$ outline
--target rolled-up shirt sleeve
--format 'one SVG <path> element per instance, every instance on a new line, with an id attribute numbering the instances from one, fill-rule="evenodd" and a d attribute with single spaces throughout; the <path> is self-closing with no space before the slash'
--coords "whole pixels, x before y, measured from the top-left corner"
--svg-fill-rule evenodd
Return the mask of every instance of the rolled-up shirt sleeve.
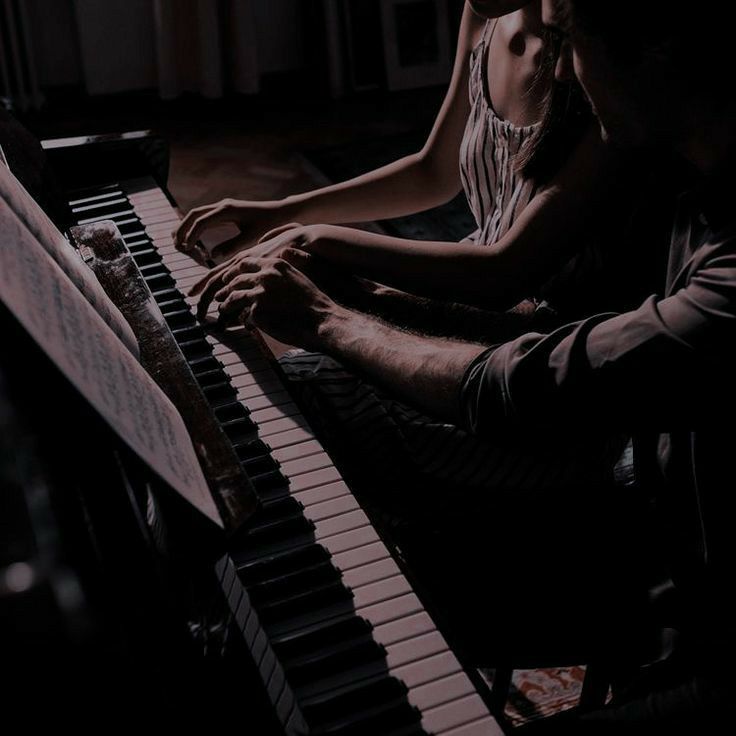
<path id="1" fill-rule="evenodd" d="M 562 327 L 548 335 L 529 334 L 484 352 L 467 367 L 461 389 L 461 413 L 465 427 L 476 434 L 493 433 L 511 425 L 519 427 L 604 427 L 628 430 L 649 429 L 665 432 L 680 428 L 692 429 L 734 408 L 736 389 L 736 258 L 733 240 L 708 247 L 708 255 L 680 289 L 665 298 L 649 297 L 637 310 L 623 314 L 604 314 Z"/>

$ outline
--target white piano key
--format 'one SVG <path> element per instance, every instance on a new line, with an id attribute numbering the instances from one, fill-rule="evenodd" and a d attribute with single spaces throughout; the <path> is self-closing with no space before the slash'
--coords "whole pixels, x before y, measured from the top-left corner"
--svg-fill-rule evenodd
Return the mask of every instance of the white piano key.
<path id="1" fill-rule="evenodd" d="M 237 390 L 253 384 L 258 383 L 263 380 L 276 380 L 276 375 L 270 367 L 249 373 L 243 373 L 231 378 L 233 387 Z M 229 371 L 225 371 L 229 374 Z"/>
<path id="2" fill-rule="evenodd" d="M 175 217 L 175 213 L 170 206 L 160 203 L 153 202 L 135 208 L 137 214 L 143 224 L 156 224 L 164 219 L 168 221 Z"/>
<path id="3" fill-rule="evenodd" d="M 301 491 L 318 486 L 324 486 L 335 481 L 342 480 L 339 471 L 333 466 L 306 473 L 291 479 L 291 490 L 292 494 L 297 494 Z M 268 443 L 273 447 L 272 440 L 268 439 Z"/>
<path id="4" fill-rule="evenodd" d="M 265 380 L 259 383 L 255 383 L 248 386 L 242 387 L 237 390 L 237 398 L 242 402 L 246 403 L 252 398 L 265 396 L 269 397 L 281 392 L 284 386 L 275 380 Z"/>
<path id="5" fill-rule="evenodd" d="M 116 187 L 107 192 L 79 199 L 72 200 L 68 203 L 73 207 L 84 204 L 97 201 L 113 199 L 119 197 L 123 194 L 121 190 Z"/>
<path id="6" fill-rule="evenodd" d="M 308 427 L 306 420 L 303 416 L 285 417 L 264 422 L 259 427 L 259 434 L 264 438 L 294 429 L 303 429 Z"/>
<path id="7" fill-rule="evenodd" d="M 375 626 L 397 620 L 422 611 L 423 607 L 416 595 L 411 592 L 400 597 L 380 602 L 376 604 L 360 609 L 360 615 L 368 620 Z"/>
<path id="8" fill-rule="evenodd" d="M 313 521 L 321 521 L 336 516 L 344 514 L 349 511 L 358 510 L 360 507 L 356 500 L 350 493 L 341 497 L 319 504 L 310 507 L 307 514 L 308 518 Z"/>
<path id="9" fill-rule="evenodd" d="M 436 628 L 430 616 L 426 613 L 422 612 L 379 626 L 372 631 L 375 639 L 386 646 L 410 639 L 435 630 Z M 387 557 L 389 561 L 393 562 L 393 558 Z"/>
<path id="10" fill-rule="evenodd" d="M 321 452 L 305 457 L 282 463 L 282 471 L 287 477 L 292 478 L 305 473 L 330 467 L 333 465 L 331 458 L 324 452 Z M 251 417 L 255 417 L 252 413 Z"/>
<path id="11" fill-rule="evenodd" d="M 205 276 L 210 271 L 205 267 L 190 263 L 178 270 L 169 269 L 172 276 L 176 281 L 178 283 L 183 280 L 194 276 L 201 278 Z"/>
<path id="12" fill-rule="evenodd" d="M 310 456 L 324 451 L 321 445 L 315 438 L 299 444 L 273 451 L 272 454 L 274 458 L 283 464 L 291 461 L 297 459 Z M 248 406 L 251 406 L 251 402 L 248 402 Z"/>
<path id="13" fill-rule="evenodd" d="M 414 662 L 396 669 L 392 674 L 404 683 L 408 688 L 412 688 L 441 679 L 443 677 L 463 671 L 460 664 L 452 652 L 448 651 L 418 662 Z M 418 612 L 415 610 L 410 613 Z"/>
<path id="14" fill-rule="evenodd" d="M 332 558 L 333 562 L 340 570 L 345 571 L 353 568 L 362 566 L 378 560 L 390 557 L 388 550 L 382 542 L 374 542 L 369 544 L 340 553 L 334 554 Z"/>
<path id="15" fill-rule="evenodd" d="M 111 220 L 119 217 L 123 217 L 135 213 L 131 208 L 102 215 L 99 215 L 88 218 L 78 220 L 79 225 L 90 224 L 106 220 Z"/>
<path id="16" fill-rule="evenodd" d="M 313 438 L 313 434 L 307 429 L 300 428 L 287 431 L 279 434 L 271 435 L 268 439 L 268 444 L 274 449 L 276 449 L 290 445 L 300 443 Z"/>
<path id="17" fill-rule="evenodd" d="M 370 522 L 363 512 L 359 510 L 354 510 L 343 514 L 322 520 L 315 521 L 315 526 L 314 533 L 315 539 L 320 540 L 346 533 L 368 526 L 370 526 Z"/>
<path id="18" fill-rule="evenodd" d="M 387 663 L 392 670 L 410 663 L 427 659 L 435 655 L 448 651 L 448 645 L 440 633 L 436 630 L 414 638 L 391 645 L 387 647 Z"/>
<path id="19" fill-rule="evenodd" d="M 291 401 L 291 397 L 285 390 L 268 395 L 262 395 L 254 398 L 247 402 L 248 408 L 253 412 L 270 407 L 282 405 Z"/>
<path id="20" fill-rule="evenodd" d="M 393 577 L 364 586 L 356 588 L 353 592 L 355 596 L 355 607 L 359 610 L 369 607 L 382 602 L 399 598 L 404 595 L 412 592 L 411 586 L 403 575 L 398 574 Z"/>
<path id="21" fill-rule="evenodd" d="M 489 715 L 479 720 L 444 732 L 440 736 L 504 736 L 504 732 L 493 717 Z"/>
<path id="22" fill-rule="evenodd" d="M 88 201 L 78 206 L 72 206 L 72 212 L 74 213 L 91 212 L 95 210 L 120 204 L 123 205 L 127 204 L 126 198 L 122 197 L 113 198 L 109 197 L 105 197 L 104 199 L 92 198 L 96 200 L 91 203 Z"/>
<path id="23" fill-rule="evenodd" d="M 366 564 L 352 570 L 344 572 L 343 579 L 344 583 L 353 590 L 395 577 L 402 575 L 394 560 L 389 557 L 378 561 Z"/>
<path id="24" fill-rule="evenodd" d="M 474 693 L 456 701 L 439 706 L 422 713 L 422 725 L 431 732 L 438 734 L 484 718 L 489 715 L 487 707 L 479 695 Z"/>
<path id="25" fill-rule="evenodd" d="M 259 425 L 266 422 L 281 418 L 286 418 L 301 414 L 296 405 L 290 402 L 277 406 L 273 406 L 257 410 L 250 407 L 252 420 Z"/>
<path id="26" fill-rule="evenodd" d="M 150 225 L 145 228 L 148 235 L 152 238 L 168 237 L 171 241 L 171 233 L 178 225 L 178 221 L 173 219 L 164 222 Z"/>
<path id="27" fill-rule="evenodd" d="M 376 532 L 370 525 L 359 529 L 325 538 L 320 543 L 333 555 L 375 542 L 380 541 Z"/>
<path id="28" fill-rule="evenodd" d="M 242 363 L 231 363 L 224 367 L 228 375 L 235 381 L 241 376 L 245 376 L 267 370 L 274 371 L 269 361 L 262 357 L 257 358 L 250 358 L 246 361 Z"/>
<path id="29" fill-rule="evenodd" d="M 409 701 L 423 712 L 442 705 L 458 700 L 475 692 L 474 686 L 464 673 L 457 673 L 412 689 L 409 693 Z"/>
<path id="30" fill-rule="evenodd" d="M 291 488 L 291 495 L 306 508 L 338 498 L 345 495 L 352 495 L 344 481 L 339 481 L 315 487 L 299 492 Z"/>

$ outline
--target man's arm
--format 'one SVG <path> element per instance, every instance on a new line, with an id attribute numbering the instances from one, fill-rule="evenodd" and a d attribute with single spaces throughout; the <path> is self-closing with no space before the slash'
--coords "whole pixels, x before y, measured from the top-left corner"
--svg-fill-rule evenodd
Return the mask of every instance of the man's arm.
<path id="1" fill-rule="evenodd" d="M 733 244 L 727 243 L 691 276 L 688 284 L 663 300 L 651 296 L 637 310 L 619 315 L 600 315 L 559 329 L 549 335 L 525 335 L 475 358 L 462 387 L 463 425 L 476 433 L 490 433 L 502 425 L 537 427 L 603 427 L 633 431 L 650 429 L 661 433 L 679 429 L 694 430 L 704 425 L 713 427 L 736 409 L 736 391 L 733 379 L 736 363 L 736 257 Z"/>

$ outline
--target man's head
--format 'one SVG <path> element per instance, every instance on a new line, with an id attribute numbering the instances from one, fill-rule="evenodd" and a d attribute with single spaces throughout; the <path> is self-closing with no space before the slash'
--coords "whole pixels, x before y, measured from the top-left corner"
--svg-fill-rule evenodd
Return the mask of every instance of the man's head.
<path id="1" fill-rule="evenodd" d="M 732 85 L 727 77 L 731 56 L 726 32 L 728 15 L 721 0 L 702 0 L 696 8 L 687 11 L 666 0 L 543 0 L 543 21 L 563 34 L 568 48 L 558 67 L 558 77 L 575 72 L 599 119 L 604 136 L 622 144 L 636 144 L 652 141 L 676 142 L 688 134 L 700 114 L 711 114 L 721 106 L 732 106 Z"/>

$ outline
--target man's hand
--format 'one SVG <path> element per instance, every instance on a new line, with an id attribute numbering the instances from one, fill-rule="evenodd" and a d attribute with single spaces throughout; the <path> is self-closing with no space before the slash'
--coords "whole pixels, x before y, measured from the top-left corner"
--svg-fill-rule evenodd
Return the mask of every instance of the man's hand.
<path id="1" fill-rule="evenodd" d="M 303 226 L 293 223 L 276 229 L 260 240 L 258 244 L 214 268 L 190 289 L 189 296 L 199 296 L 198 311 L 198 319 L 203 320 L 207 313 L 215 295 L 227 282 L 222 278 L 229 272 L 238 273 L 241 268 L 241 261 L 245 259 L 276 258 L 287 249 L 301 249 L 306 247 L 320 236 L 321 231 L 319 226 Z"/>
<path id="2" fill-rule="evenodd" d="M 240 322 L 254 325 L 281 342 L 309 349 L 320 349 L 320 329 L 328 320 L 346 311 L 340 307 L 318 288 L 303 272 L 308 266 L 310 257 L 301 251 L 287 248 L 279 257 L 242 258 L 221 274 L 219 279 L 223 285 L 214 295 L 214 300 L 220 303 L 219 311 L 221 319 L 226 323 Z"/>

